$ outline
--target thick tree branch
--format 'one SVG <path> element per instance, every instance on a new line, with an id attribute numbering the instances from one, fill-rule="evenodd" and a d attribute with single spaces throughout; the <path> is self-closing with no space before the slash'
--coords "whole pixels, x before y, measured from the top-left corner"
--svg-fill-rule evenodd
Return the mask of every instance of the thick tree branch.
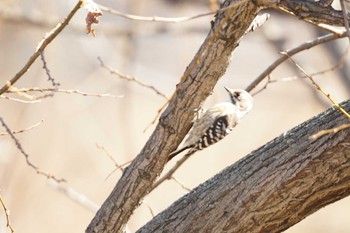
<path id="1" fill-rule="evenodd" d="M 309 140 L 308 137 L 322 129 L 334 128 L 349 121 L 340 111 L 333 107 L 320 115 L 298 126 L 270 142 L 229 167 L 176 202 L 166 210 L 158 215 L 137 232 L 199 232 L 204 229 L 208 232 L 281 232 L 323 207 L 349 195 L 350 191 L 350 130 L 346 129 L 334 134 L 329 134 L 316 140 Z M 348 112 L 350 109 L 350 99 L 343 106 Z"/>
<path id="2" fill-rule="evenodd" d="M 331 5 L 330 1 L 326 1 L 322 0 L 321 1 L 299 0 L 256 0 L 258 4 L 264 7 L 271 7 L 296 16 L 301 19 L 314 24 L 327 24 L 335 26 L 344 26 L 344 19 L 342 11 L 335 10 Z M 347 20 L 350 20 L 350 14 L 347 14 Z"/>
<path id="3" fill-rule="evenodd" d="M 151 189 L 152 185 L 156 178 L 161 172 L 171 151 L 175 150 L 187 133 L 190 127 L 193 116 L 193 109 L 197 109 L 206 98 L 210 94 L 218 80 L 226 71 L 232 51 L 237 46 L 239 41 L 251 24 L 258 12 L 258 7 L 252 2 L 248 0 L 242 0 L 238 1 L 226 1 L 222 7 L 226 7 L 233 4 L 233 7 L 216 15 L 216 19 L 208 36 L 189 66 L 177 87 L 177 89 L 167 108 L 163 113 L 155 130 L 141 152 L 126 170 L 114 189 L 95 216 L 85 232 L 120 232 L 134 210 L 139 204 L 141 200 Z"/>
<path id="4" fill-rule="evenodd" d="M 206 39 L 185 72 L 167 108 L 160 117 L 159 123 L 148 141 L 138 156 L 124 172 L 121 178 L 88 227 L 86 232 L 121 232 L 134 210 L 138 206 L 142 199 L 151 189 L 153 183 L 162 170 L 171 151 L 175 150 L 189 130 L 193 116 L 193 109 L 197 109 L 210 93 L 219 79 L 226 71 L 231 54 L 261 8 L 274 8 L 286 11 L 315 24 L 320 23 L 327 23 L 335 25 L 342 25 L 343 20 L 340 12 L 334 10 L 324 2 L 316 2 L 288 0 L 275 1 L 271 0 L 226 0 L 221 7 L 229 7 L 225 11 L 218 13 L 210 31 Z M 251 171 L 246 171 L 243 175 L 252 175 Z M 252 187 L 256 192 L 260 191 L 257 186 Z M 231 213 L 222 212 L 226 216 L 231 216 Z M 201 215 L 202 220 L 206 222 L 206 217 Z M 239 211 L 249 211 L 250 207 Z M 289 147 L 281 144 L 284 150 Z M 261 180 L 262 184 L 267 181 Z M 231 222 L 236 220 L 230 218 Z M 271 187 L 266 189 L 271 191 Z M 299 169 L 301 165 L 295 168 Z M 209 207 L 212 205 L 204 205 Z M 172 218 L 169 218 L 170 223 Z"/>

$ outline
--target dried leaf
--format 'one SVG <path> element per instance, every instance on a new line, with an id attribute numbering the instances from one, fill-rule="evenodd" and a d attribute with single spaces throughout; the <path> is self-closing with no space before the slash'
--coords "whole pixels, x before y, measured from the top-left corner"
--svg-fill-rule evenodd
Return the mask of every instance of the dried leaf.
<path id="1" fill-rule="evenodd" d="M 102 16 L 102 12 L 99 8 L 98 5 L 91 0 L 85 0 L 82 6 L 89 11 L 88 12 L 86 19 L 87 29 L 87 34 L 91 34 L 90 33 L 94 36 L 96 36 L 96 32 L 94 28 L 93 29 L 93 24 L 98 24 L 99 22 L 99 17 Z"/>

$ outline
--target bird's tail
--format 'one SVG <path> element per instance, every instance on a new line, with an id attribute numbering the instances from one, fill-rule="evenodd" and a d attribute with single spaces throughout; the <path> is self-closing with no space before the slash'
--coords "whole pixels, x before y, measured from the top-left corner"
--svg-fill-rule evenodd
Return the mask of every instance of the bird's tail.
<path id="1" fill-rule="evenodd" d="M 191 144 L 190 146 L 187 146 L 175 151 L 170 154 L 168 158 L 168 162 L 177 155 L 182 152 L 188 149 L 192 148 Z"/>

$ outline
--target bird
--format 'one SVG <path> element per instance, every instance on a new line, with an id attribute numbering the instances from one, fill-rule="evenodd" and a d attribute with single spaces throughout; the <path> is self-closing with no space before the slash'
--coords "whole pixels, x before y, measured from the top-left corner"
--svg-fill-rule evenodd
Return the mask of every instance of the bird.
<path id="1" fill-rule="evenodd" d="M 231 101 L 219 103 L 208 109 L 199 118 L 195 120 L 184 144 L 181 148 L 171 153 L 168 158 L 169 161 L 183 151 L 188 150 L 184 156 L 190 156 L 196 152 L 216 143 L 221 140 L 230 133 L 233 128 L 238 124 L 240 119 L 244 117 L 253 107 L 253 98 L 247 91 L 239 89 L 231 89 L 227 87 L 224 87 L 228 93 Z"/>

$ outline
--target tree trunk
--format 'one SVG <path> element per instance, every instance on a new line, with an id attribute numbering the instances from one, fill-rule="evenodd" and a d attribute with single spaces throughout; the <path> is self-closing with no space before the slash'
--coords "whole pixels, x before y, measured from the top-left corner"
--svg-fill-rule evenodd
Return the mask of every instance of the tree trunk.
<path id="1" fill-rule="evenodd" d="M 316 140 L 308 139 L 312 135 L 323 129 L 330 129 L 348 122 L 347 118 L 337 109 L 332 108 L 318 116 L 298 126 L 273 140 L 229 167 L 211 179 L 207 181 L 179 200 L 163 212 L 158 215 L 138 231 L 139 233 L 154 232 L 267 232 L 281 232 L 323 207 L 345 197 L 350 194 L 350 130 L 346 129 L 334 134 L 328 134 Z M 350 99 L 344 104 L 345 110 L 350 111 Z"/>

